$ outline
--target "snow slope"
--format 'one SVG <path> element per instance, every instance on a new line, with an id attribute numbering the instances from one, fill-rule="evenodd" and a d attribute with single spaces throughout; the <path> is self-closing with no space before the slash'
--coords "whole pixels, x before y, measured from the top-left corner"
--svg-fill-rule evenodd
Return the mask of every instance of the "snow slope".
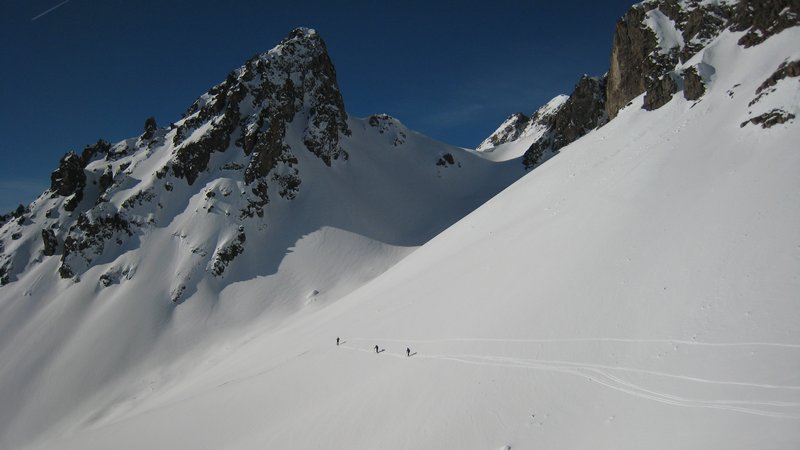
<path id="1" fill-rule="evenodd" d="M 215 347 L 199 355 L 163 348 L 163 358 L 179 356 L 181 361 L 140 371 L 137 379 L 107 392 L 116 399 L 68 411 L 56 427 L 25 440 L 31 448 L 382 448 L 501 449 L 505 448 L 684 449 L 797 449 L 800 441 L 800 189 L 797 121 L 764 128 L 742 122 L 773 107 L 799 114 L 800 92 L 796 78 L 781 79 L 770 94 L 750 107 L 756 89 L 785 60 L 798 59 L 799 27 L 786 30 L 756 47 L 744 48 L 735 43 L 742 34 L 726 31 L 686 65 L 702 63 L 711 68 L 706 95 L 694 103 L 677 94 L 663 107 L 647 113 L 639 96 L 612 121 L 561 150 L 559 154 L 375 278 L 333 302 L 312 302 L 289 321 L 274 321 L 266 314 L 250 326 L 215 338 Z M 295 267 L 325 268 L 304 247 L 318 240 L 337 239 L 358 255 L 369 255 L 372 242 L 323 228 L 297 244 Z M 170 326 L 179 334 L 183 318 L 216 320 L 210 309 L 186 303 L 176 310 Z M 221 293 L 223 304 L 263 290 L 258 279 L 237 283 Z M 35 414 L 14 425 L 36 431 Z M 37 392 L 44 404 L 54 404 L 56 392 Z M 73 373 L 53 372 L 49 377 L 85 376 L 77 367 Z M 125 344 L 135 352 L 139 342 Z"/>
<path id="2" fill-rule="evenodd" d="M 362 119 L 347 117 L 323 42 L 312 29 L 297 29 L 271 51 L 255 57 L 197 100 L 180 122 L 145 135 L 63 158 L 52 187 L 30 205 L 29 210 L 0 229 L 0 448 L 15 448 L 127 416 L 148 401 L 185 386 L 182 381 L 203 362 L 218 360 L 231 350 L 231 343 L 258 330 L 273 330 L 349 294 L 383 272 L 525 173 L 517 162 L 490 163 L 469 151 L 438 142 L 406 128 L 400 121 L 382 114 Z M 52 252 L 47 250 L 48 232 L 54 242 Z"/>

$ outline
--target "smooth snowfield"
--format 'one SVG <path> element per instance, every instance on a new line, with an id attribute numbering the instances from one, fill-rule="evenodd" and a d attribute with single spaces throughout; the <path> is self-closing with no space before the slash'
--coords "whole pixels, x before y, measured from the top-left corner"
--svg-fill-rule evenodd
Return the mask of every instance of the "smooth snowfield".
<path id="1" fill-rule="evenodd" d="M 78 412 L 63 419 L 60 431 L 41 435 L 32 447 L 70 449 L 140 448 L 519 449 L 537 448 L 650 449 L 796 449 L 800 444 L 800 179 L 797 122 L 765 129 L 743 123 L 756 87 L 774 71 L 800 39 L 797 28 L 785 31 L 754 50 L 736 46 L 737 34 L 726 33 L 695 59 L 716 69 L 707 94 L 698 102 L 687 102 L 678 93 L 669 104 L 651 113 L 641 110 L 641 96 L 604 127 L 587 135 L 377 277 L 336 301 L 313 303 L 283 322 L 263 321 L 217 340 L 217 347 L 197 357 L 187 354 L 171 373 L 152 373 L 140 381 L 138 390 L 119 390 L 118 410 L 101 411 L 89 422 Z M 750 111 L 780 106 L 796 114 L 800 103 L 796 79 L 787 79 Z M 298 258 L 315 258 L 298 250 Z"/>

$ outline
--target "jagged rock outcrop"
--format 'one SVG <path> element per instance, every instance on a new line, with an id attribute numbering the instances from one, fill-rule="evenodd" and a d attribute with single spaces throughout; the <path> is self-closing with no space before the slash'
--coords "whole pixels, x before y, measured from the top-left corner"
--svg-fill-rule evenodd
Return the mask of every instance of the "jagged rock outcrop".
<path id="1" fill-rule="evenodd" d="M 569 98 L 567 95 L 560 95 L 555 97 L 538 109 L 529 117 L 522 113 L 517 113 L 510 116 L 488 137 L 476 148 L 476 151 L 487 152 L 491 151 L 494 147 L 523 138 L 530 138 L 537 139 L 550 130 L 555 116 Z"/>
<path id="2" fill-rule="evenodd" d="M 759 95 L 776 85 L 779 81 L 788 77 L 800 77 L 800 60 L 794 60 L 794 61 L 782 63 L 772 75 L 768 78 L 757 88 L 756 93 Z"/>
<path id="3" fill-rule="evenodd" d="M 176 150 L 170 169 L 175 175 L 193 184 L 200 173 L 206 170 L 212 153 L 227 151 L 232 141 L 251 157 L 245 172 L 245 180 L 249 185 L 259 178 L 265 177 L 279 165 L 290 166 L 288 172 L 278 176 L 285 186 L 300 186 L 292 167 L 293 158 L 284 139 L 287 126 L 298 118 L 305 123 L 302 143 L 328 167 L 337 159 L 347 159 L 347 152 L 339 145 L 340 135 L 350 135 L 343 101 L 336 80 L 336 74 L 323 40 L 313 29 L 295 29 L 272 51 L 252 58 L 241 68 L 229 74 L 225 81 L 211 89 L 191 106 L 177 127 L 173 140 Z M 206 124 L 209 128 L 198 138 L 192 139 L 194 133 Z"/>
<path id="4" fill-rule="evenodd" d="M 372 127 L 376 128 L 380 134 L 385 134 L 393 138 L 393 145 L 396 147 L 400 146 L 406 142 L 407 136 L 405 132 L 401 128 L 398 120 L 386 114 L 376 114 L 370 116 L 368 119 L 368 124 Z"/>
<path id="5" fill-rule="evenodd" d="M 125 242 L 121 238 L 133 236 L 131 225 L 125 217 L 118 213 L 109 214 L 95 217 L 91 217 L 88 213 L 79 214 L 76 224 L 70 227 L 69 234 L 65 237 L 59 272 L 62 278 L 70 278 L 86 269 L 92 263 L 93 259 L 102 254 L 108 241 L 115 240 L 117 245 L 121 245 Z"/>
<path id="6" fill-rule="evenodd" d="M 46 256 L 51 256 L 57 253 L 58 245 L 58 241 L 53 230 L 48 229 L 44 229 L 41 233 L 44 247 L 43 254 Z"/>
<path id="7" fill-rule="evenodd" d="M 521 137 L 532 119 L 519 111 L 509 116 L 498 128 L 498 129 L 476 147 L 476 151 L 483 151 L 508 142 L 514 141 Z"/>
<path id="8" fill-rule="evenodd" d="M 677 92 L 678 88 L 677 84 L 670 74 L 666 74 L 658 80 L 651 82 L 645 94 L 643 101 L 643 109 L 650 111 L 657 109 L 664 105 L 671 100 L 672 96 Z"/>
<path id="9" fill-rule="evenodd" d="M 691 67 L 683 71 L 683 78 L 684 90 L 683 88 L 684 97 L 688 100 L 696 100 L 703 96 L 706 90 L 704 81 L 695 67 Z"/>
<path id="10" fill-rule="evenodd" d="M 211 273 L 217 277 L 222 276 L 229 263 L 238 255 L 244 252 L 244 244 L 246 240 L 246 235 L 243 227 L 240 226 L 236 237 L 229 243 L 217 249 L 212 260 L 212 264 Z"/>
<path id="11" fill-rule="evenodd" d="M 796 0 L 740 0 L 733 11 L 731 30 L 736 31 L 748 31 L 739 41 L 738 44 L 748 47 L 759 44 L 774 35 L 787 28 L 800 25 L 800 3 Z"/>
<path id="12" fill-rule="evenodd" d="M 105 156 L 111 147 L 109 143 L 103 140 L 98 140 L 95 144 L 86 146 L 80 157 L 73 151 L 68 152 L 61 158 L 58 168 L 51 175 L 51 185 L 50 190 L 53 194 L 70 198 L 64 205 L 65 211 L 73 211 L 83 198 L 83 193 L 87 180 L 84 169 L 96 156 L 101 155 Z"/>
<path id="13" fill-rule="evenodd" d="M 650 110 L 655 109 L 666 103 L 678 89 L 677 79 L 683 77 L 685 99 L 696 100 L 703 95 L 705 88 L 697 71 L 686 70 L 681 73 L 675 67 L 681 62 L 685 62 L 728 27 L 733 31 L 747 31 L 738 44 L 748 47 L 758 44 L 787 28 L 800 25 L 800 3 L 794 0 L 742 0 L 737 3 L 687 2 L 676 0 L 650 0 L 633 6 L 618 22 L 615 30 L 608 77 L 607 104 L 609 118 L 613 119 L 628 102 L 642 93 L 646 93 L 644 108 Z"/>
<path id="14" fill-rule="evenodd" d="M 50 190 L 56 195 L 73 197 L 65 204 L 65 210 L 72 211 L 83 198 L 83 190 L 86 184 L 86 176 L 84 172 L 84 166 L 80 157 L 74 151 L 70 151 L 61 158 L 58 168 L 51 175 L 51 185 Z"/>
<path id="15" fill-rule="evenodd" d="M 645 109 L 654 109 L 664 104 L 669 100 L 666 96 L 676 93 L 678 88 L 674 71 L 676 64 L 689 59 L 722 31 L 728 24 L 732 9 L 724 4 L 685 2 L 674 0 L 651 0 L 633 6 L 618 22 L 614 34 L 608 79 L 607 96 L 607 111 L 610 119 L 614 118 L 622 107 L 634 98 L 647 91 L 649 100 Z M 696 89 L 688 96 L 693 97 L 698 93 Z M 694 83 L 693 88 L 699 87 Z"/>
<path id="16" fill-rule="evenodd" d="M 144 125 L 142 134 L 140 137 L 141 140 L 149 140 L 153 138 L 157 129 L 157 124 L 155 118 L 151 116 L 151 117 L 147 118 Z"/>
<path id="17" fill-rule="evenodd" d="M 554 114 L 548 116 L 545 123 L 546 130 L 539 139 L 533 143 L 523 156 L 523 163 L 526 169 L 530 169 L 541 163 L 548 153 L 552 154 L 561 148 L 573 142 L 590 131 L 606 123 L 608 119 L 606 112 L 606 77 L 591 77 L 584 75 L 578 82 L 570 96 Z"/>
<path id="18" fill-rule="evenodd" d="M 793 114 L 780 109 L 773 109 L 769 111 L 747 120 L 741 123 L 739 127 L 744 127 L 749 124 L 759 125 L 763 128 L 771 128 L 772 126 L 788 122 L 794 120 L 796 116 Z"/>
<path id="19" fill-rule="evenodd" d="M 652 56 L 657 47 L 658 43 L 655 33 L 644 25 L 646 9 L 642 4 L 633 7 L 617 22 L 614 34 L 608 75 L 606 96 L 607 112 L 610 119 L 616 118 L 617 112 L 632 99 L 644 92 L 647 86 L 647 82 L 654 72 L 661 72 Z"/>

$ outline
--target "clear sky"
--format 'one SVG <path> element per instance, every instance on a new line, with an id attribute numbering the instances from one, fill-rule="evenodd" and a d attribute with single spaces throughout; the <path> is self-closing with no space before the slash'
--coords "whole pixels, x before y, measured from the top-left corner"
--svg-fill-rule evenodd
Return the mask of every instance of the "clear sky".
<path id="1" fill-rule="evenodd" d="M 155 116 L 160 126 L 179 119 L 192 101 L 253 55 L 270 49 L 297 25 L 315 28 L 326 41 L 349 114 L 359 116 L 385 112 L 394 116 L 413 129 L 451 144 L 473 148 L 508 115 L 519 110 L 528 114 L 557 94 L 569 93 L 581 74 L 600 75 L 607 70 L 615 21 L 634 3 L 630 0 L 470 1 L 328 1 L 116 0 L 3 0 L 0 16 L 0 132 L 0 212 L 7 212 L 20 203 L 28 203 L 49 186 L 49 176 L 66 150 L 79 150 L 101 137 L 112 142 L 140 134 L 146 117 Z"/>

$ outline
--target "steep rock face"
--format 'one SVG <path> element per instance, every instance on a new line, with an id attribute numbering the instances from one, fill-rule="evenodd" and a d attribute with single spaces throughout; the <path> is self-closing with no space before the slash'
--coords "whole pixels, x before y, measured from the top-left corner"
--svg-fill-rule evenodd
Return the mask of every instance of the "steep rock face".
<path id="1" fill-rule="evenodd" d="M 792 0 L 768 0 L 760 1 L 744 0 L 737 2 L 705 2 L 670 0 L 649 0 L 632 7 L 618 22 L 614 34 L 607 88 L 607 107 L 609 118 L 613 119 L 621 108 L 638 95 L 646 92 L 644 109 L 653 110 L 665 104 L 680 88 L 681 83 L 688 91 L 683 94 L 688 99 L 695 100 L 700 98 L 705 90 L 701 84 L 702 80 L 696 69 L 679 67 L 729 27 L 733 31 L 747 31 L 737 43 L 746 47 L 756 45 L 787 28 L 800 25 L 800 4 Z"/>
<path id="2" fill-rule="evenodd" d="M 607 85 L 607 110 L 610 120 L 617 116 L 618 111 L 632 99 L 645 91 L 649 74 L 657 71 L 655 62 L 650 58 L 658 44 L 655 34 L 648 28 L 643 25 L 645 17 L 645 6 L 637 5 L 632 8 L 617 22 L 614 33 Z"/>
<path id="3" fill-rule="evenodd" d="M 664 96 L 677 93 L 678 84 L 673 85 L 674 78 L 680 78 L 680 73 L 675 72 L 676 65 L 689 59 L 718 35 L 729 23 L 732 8 L 725 3 L 705 2 L 686 2 L 675 0 L 651 0 L 633 6 L 617 23 L 613 39 L 607 90 L 607 112 L 611 119 L 632 99 L 645 92 L 651 93 L 647 108 L 653 109 L 664 104 Z M 673 80 L 668 79 L 669 72 L 673 72 Z"/>
<path id="4" fill-rule="evenodd" d="M 593 129 L 606 123 L 608 119 L 606 115 L 606 77 L 597 78 L 584 75 L 576 85 L 570 96 L 555 113 L 547 117 L 545 124 L 547 131 L 543 133 L 541 137 L 533 143 L 523 156 L 523 163 L 528 170 L 543 162 L 546 156 L 573 142 Z"/>
<path id="5" fill-rule="evenodd" d="M 530 169 L 543 162 L 564 146 L 617 116 L 620 110 L 643 93 L 642 108 L 649 111 L 657 109 L 668 103 L 681 90 L 686 100 L 699 101 L 706 91 L 708 83 L 714 78 L 715 68 L 693 57 L 727 29 L 748 32 L 738 41 L 741 46 L 755 45 L 787 28 L 800 24 L 800 7 L 796 1 L 780 0 L 727 2 L 723 1 L 647 0 L 634 6 L 617 22 L 613 38 L 609 71 L 603 79 L 582 78 L 569 98 L 558 111 L 543 119 L 534 117 L 530 119 L 519 113 L 511 116 L 477 148 L 482 151 L 532 135 L 531 126 L 538 129 L 537 137 L 524 154 L 523 161 L 526 168 Z M 758 90 L 752 104 L 771 92 L 770 87 L 786 77 L 798 76 L 797 62 L 786 61 Z M 777 109 L 756 115 L 741 124 L 759 124 L 766 127 L 794 119 L 793 114 Z"/>

